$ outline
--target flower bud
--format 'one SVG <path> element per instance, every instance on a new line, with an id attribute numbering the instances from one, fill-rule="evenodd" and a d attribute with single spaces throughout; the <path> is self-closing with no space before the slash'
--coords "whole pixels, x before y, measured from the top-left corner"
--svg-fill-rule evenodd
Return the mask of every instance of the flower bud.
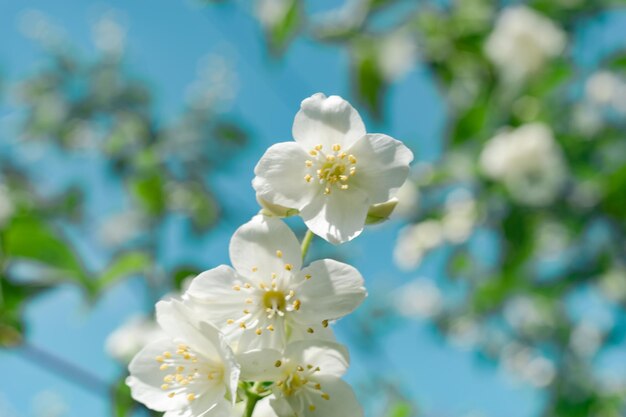
<path id="1" fill-rule="evenodd" d="M 368 211 L 366 220 L 366 224 L 370 225 L 375 224 L 381 223 L 387 220 L 394 210 L 397 205 L 399 200 L 396 198 L 392 198 L 386 202 L 377 204 L 371 205 Z"/>
<path id="2" fill-rule="evenodd" d="M 299 213 L 299 210 L 292 208 L 290 208 L 276 204 L 271 203 L 263 199 L 257 195 L 256 197 L 257 201 L 261 207 L 260 214 L 271 217 L 288 217 L 296 215 Z"/>

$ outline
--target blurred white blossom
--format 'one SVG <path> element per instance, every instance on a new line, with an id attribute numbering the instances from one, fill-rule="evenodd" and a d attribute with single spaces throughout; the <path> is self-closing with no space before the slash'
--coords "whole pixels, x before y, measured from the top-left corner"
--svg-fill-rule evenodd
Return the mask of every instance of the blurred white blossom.
<path id="1" fill-rule="evenodd" d="M 105 350 L 110 356 L 123 363 L 128 363 L 132 358 L 136 354 L 145 346 L 150 342 L 163 337 L 164 333 L 153 319 L 145 316 L 133 316 L 108 336 L 105 345 Z"/>
<path id="2" fill-rule="evenodd" d="M 539 326 L 544 324 L 544 317 L 541 313 L 536 304 L 532 299 L 524 296 L 517 296 L 509 301 L 505 306 L 503 314 L 506 320 L 513 328 L 520 330 Z"/>
<path id="3" fill-rule="evenodd" d="M 450 193 L 446 199 L 445 208 L 445 212 L 441 222 L 445 239 L 452 243 L 461 243 L 467 240 L 470 236 L 477 219 L 477 213 L 476 202 L 471 193 L 464 189 L 459 189 Z"/>
<path id="4" fill-rule="evenodd" d="M 139 236 L 145 230 L 146 224 L 146 219 L 144 215 L 137 211 L 130 210 L 110 216 L 100 223 L 98 230 L 98 239 L 104 244 L 110 247 L 116 247 L 122 245 L 131 240 Z"/>
<path id="5" fill-rule="evenodd" d="M 592 322 L 588 321 L 581 321 L 574 329 L 570 337 L 570 346 L 573 351 L 582 356 L 591 356 L 597 352 L 601 345 L 602 341 L 602 330 Z"/>
<path id="6" fill-rule="evenodd" d="M 469 238 L 476 223 L 477 219 L 476 203 L 471 193 L 464 189 L 457 189 L 448 194 L 442 219 L 430 219 L 411 225 L 407 226 L 400 230 L 394 250 L 394 260 L 401 269 L 410 270 L 418 266 L 425 253 L 447 242 L 454 244 L 462 243 Z"/>
<path id="7" fill-rule="evenodd" d="M 212 53 L 201 59 L 198 65 L 197 77 L 186 90 L 186 98 L 188 102 L 192 107 L 200 109 L 208 109 L 216 111 L 226 111 L 230 109 L 238 91 L 239 85 L 239 79 L 231 59 L 227 57 L 227 53 L 224 54 Z"/>
<path id="8" fill-rule="evenodd" d="M 514 198 L 523 203 L 530 205 L 544 205 L 554 201 L 565 182 L 567 178 L 567 170 L 561 149 L 555 140 L 549 127 L 540 123 L 529 123 L 515 129 L 501 132 L 487 142 L 480 156 L 480 165 L 485 174 L 491 178 L 502 182 Z"/>
<path id="9" fill-rule="evenodd" d="M 422 258 L 426 252 L 433 249 L 443 243 L 443 230 L 440 222 L 436 220 L 428 220 L 415 224 L 406 226 L 399 232 L 393 254 L 395 262 L 401 269 L 410 270 L 414 268 L 421 262 Z"/>
<path id="10" fill-rule="evenodd" d="M 393 304 L 398 313 L 403 316 L 410 318 L 428 318 L 438 314 L 442 307 L 442 296 L 440 291 L 436 285 L 429 280 L 417 279 L 400 287 L 392 293 Z"/>
<path id="11" fill-rule="evenodd" d="M 617 266 L 611 269 L 602 276 L 599 281 L 599 287 L 602 294 L 608 299 L 617 302 L 621 302 L 626 300 L 626 268 Z"/>
<path id="12" fill-rule="evenodd" d="M 33 9 L 27 9 L 22 12 L 19 17 L 18 24 L 20 31 L 27 37 L 43 45 L 44 46 L 52 48 L 60 46 L 66 38 L 66 34 L 61 27 L 51 21 L 51 19 L 44 13 L 39 10 Z"/>
<path id="13" fill-rule="evenodd" d="M 391 216 L 393 218 L 402 218 L 409 217 L 416 214 L 419 207 L 420 193 L 416 183 L 413 180 L 409 179 L 397 190 L 396 198 L 398 201 L 396 206 Z"/>
<path id="14" fill-rule="evenodd" d="M 294 1 L 292 0 L 260 0 L 256 2 L 256 7 L 255 12 L 258 19 L 264 27 L 272 27 L 280 23 L 285 17 Z"/>
<path id="15" fill-rule="evenodd" d="M 448 336 L 452 344 L 461 349 L 468 350 L 474 348 L 481 336 L 479 327 L 475 321 L 468 317 L 460 317 L 455 319 L 451 325 Z"/>
<path id="16" fill-rule="evenodd" d="M 552 21 L 526 6 L 519 5 L 505 8 L 496 21 L 494 30 L 490 35 L 485 45 L 485 52 L 487 56 L 502 72 L 505 77 L 514 80 L 520 80 L 542 68 L 547 59 L 558 56 L 564 50 L 566 43 L 566 33 Z"/>
<path id="17" fill-rule="evenodd" d="M 384 77 L 390 82 L 400 79 L 414 66 L 417 58 L 417 46 L 414 35 L 407 30 L 398 30 L 383 38 L 378 48 L 377 54 L 378 64 Z"/>
<path id="18" fill-rule="evenodd" d="M 585 85 L 585 90 L 586 96 L 590 102 L 596 105 L 611 107 L 620 112 L 626 112 L 626 82 L 616 74 L 610 71 L 602 70 L 591 75 L 588 79 Z"/>
<path id="19" fill-rule="evenodd" d="M 506 370 L 512 373 L 535 387 L 540 388 L 548 386 L 554 379 L 556 375 L 556 369 L 554 363 L 540 353 L 528 347 L 515 343 L 511 343 L 502 350 L 501 366 Z"/>
<path id="20" fill-rule="evenodd" d="M 120 22 L 120 18 L 112 11 L 104 14 L 92 27 L 92 35 L 95 46 L 104 53 L 111 55 L 119 56 L 124 52 L 126 39 L 126 30 Z"/>

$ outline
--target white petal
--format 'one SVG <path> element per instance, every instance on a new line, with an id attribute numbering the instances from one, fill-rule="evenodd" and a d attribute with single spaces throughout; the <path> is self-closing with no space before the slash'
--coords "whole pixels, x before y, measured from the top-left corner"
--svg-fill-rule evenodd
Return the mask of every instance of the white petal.
<path id="1" fill-rule="evenodd" d="M 238 382 L 240 370 L 233 353 L 222 333 L 215 327 L 209 323 L 200 321 L 193 317 L 194 311 L 188 306 L 177 300 L 159 301 L 156 306 L 157 321 L 169 335 L 193 347 L 197 354 L 222 366 L 224 374 L 224 383 L 233 401 Z"/>
<path id="2" fill-rule="evenodd" d="M 347 190 L 333 190 L 330 195 L 322 195 L 302 210 L 300 214 L 309 229 L 317 235 L 333 244 L 344 243 L 356 237 L 362 232 L 370 204 L 368 194 L 354 187 Z"/>
<path id="3" fill-rule="evenodd" d="M 220 399 L 216 401 L 207 396 L 203 396 L 196 399 L 188 404 L 188 406 L 183 409 L 177 410 L 172 410 L 165 413 L 163 417 L 233 417 L 233 408 L 231 404 L 224 399 Z"/>
<path id="4" fill-rule="evenodd" d="M 285 328 L 285 318 L 277 317 L 271 320 L 265 318 L 265 316 L 261 316 L 258 323 L 255 327 L 246 329 L 241 335 L 238 344 L 237 352 L 241 352 L 256 349 L 278 349 L 282 350 L 286 344 L 287 338 Z M 267 326 L 271 324 L 274 329 L 273 331 L 267 330 Z M 256 332 L 259 327 L 263 331 L 260 335 Z"/>
<path id="5" fill-rule="evenodd" d="M 197 351 L 202 352 L 203 356 L 207 358 L 216 361 L 220 359 L 215 346 L 202 335 L 198 329 L 199 325 L 199 321 L 190 309 L 181 302 L 175 299 L 171 299 L 166 301 L 160 301 L 155 305 L 157 321 L 166 334 L 173 339 L 180 339 L 191 346 Z"/>
<path id="6" fill-rule="evenodd" d="M 252 417 L 279 417 L 279 416 L 272 406 L 271 401 L 276 398 L 272 395 L 267 397 L 266 397 L 257 402 L 256 406 L 252 415 Z"/>
<path id="7" fill-rule="evenodd" d="M 315 379 L 320 383 L 323 392 L 329 395 L 328 401 L 320 395 L 309 395 L 306 397 L 297 394 L 286 398 L 298 416 L 311 417 L 323 416 L 326 417 L 363 417 L 363 411 L 351 387 L 345 382 L 338 378 L 328 377 Z M 315 406 L 314 410 L 309 409 L 310 405 Z"/>
<path id="8" fill-rule="evenodd" d="M 301 365 L 308 364 L 318 367 L 319 365 L 320 371 L 314 375 L 322 376 L 327 376 L 340 377 L 345 373 L 349 365 L 349 355 L 347 349 L 339 343 L 327 341 L 302 341 L 290 343 L 285 350 L 285 357 L 294 362 Z"/>
<path id="9" fill-rule="evenodd" d="M 231 240 L 229 250 L 232 264 L 239 274 L 252 280 L 268 280 L 272 272 L 279 273 L 285 269 L 288 263 L 295 274 L 301 267 L 302 263 L 300 246 L 298 240 L 292 231 L 282 220 L 259 215 L 254 217 L 236 231 Z"/>
<path id="10" fill-rule="evenodd" d="M 329 341 L 334 342 L 336 339 L 333 331 L 329 325 L 325 326 L 321 324 L 310 324 L 304 325 L 297 323 L 292 324 L 287 342 L 288 343 L 299 341 Z"/>
<path id="11" fill-rule="evenodd" d="M 406 180 L 409 170 L 409 165 L 413 158 L 413 154 L 403 143 L 388 136 L 380 134 L 368 134 L 352 146 L 347 152 L 352 154 L 357 158 L 356 175 L 349 181 L 359 188 L 366 191 L 372 204 L 384 202 L 390 199 Z"/>
<path id="12" fill-rule="evenodd" d="M 269 148 L 261 158 L 254 170 L 255 176 L 252 185 L 260 197 L 272 203 L 291 208 L 300 209 L 310 202 L 321 189 L 316 184 L 307 182 L 305 178 L 310 169 L 306 167 L 305 161 L 310 158 L 302 146 L 294 142 L 276 143 Z"/>
<path id="13" fill-rule="evenodd" d="M 282 365 L 283 356 L 281 352 L 275 349 L 259 349 L 257 350 L 251 350 L 241 354 L 237 355 L 237 359 L 241 365 L 242 369 L 242 379 L 246 380 L 263 381 L 279 381 L 283 371 L 280 366 L 276 366 L 277 364 Z"/>
<path id="14" fill-rule="evenodd" d="M 227 326 L 227 319 L 237 320 L 243 315 L 242 310 L 249 293 L 241 289 L 249 280 L 236 273 L 233 269 L 227 266 L 222 265 L 202 273 L 193 279 L 185 295 L 192 305 L 197 309 L 200 318 L 210 322 L 229 335 L 231 328 L 236 329 L 236 326 Z"/>
<path id="15" fill-rule="evenodd" d="M 364 281 L 358 270 L 350 265 L 329 259 L 314 261 L 299 273 L 296 279 L 300 284 L 300 288 L 296 294 L 301 303 L 300 309 L 294 315 L 294 319 L 303 324 L 320 324 L 325 320 L 332 320 L 340 318 L 356 309 L 367 296 L 367 292 L 364 286 Z"/>
<path id="16" fill-rule="evenodd" d="M 366 134 L 364 123 L 356 110 L 345 100 L 338 96 L 327 97 L 320 92 L 306 99 L 301 104 L 301 109 L 295 116 L 292 133 L 295 140 L 308 150 L 320 144 L 327 149 L 331 148 L 333 144 L 338 144 L 345 148 L 349 147 L 356 141 Z"/>
<path id="17" fill-rule="evenodd" d="M 164 411 L 180 409 L 186 407 L 187 401 L 184 397 L 178 395 L 173 398 L 167 397 L 168 391 L 164 391 L 161 387 L 163 383 L 163 373 L 159 368 L 159 364 L 156 359 L 166 351 L 176 351 L 176 344 L 170 339 L 160 339 L 145 346 L 133 359 L 129 365 L 130 376 L 126 380 L 127 385 L 131 388 L 131 395 L 135 400 L 144 404 L 149 408 L 158 411 Z"/>

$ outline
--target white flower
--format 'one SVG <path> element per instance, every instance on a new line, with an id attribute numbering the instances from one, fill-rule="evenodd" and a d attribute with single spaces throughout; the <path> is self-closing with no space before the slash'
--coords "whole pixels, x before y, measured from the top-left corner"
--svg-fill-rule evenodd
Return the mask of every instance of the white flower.
<path id="1" fill-rule="evenodd" d="M 564 31 L 547 18 L 525 6 L 518 5 L 506 8 L 500 15 L 497 20 L 493 31 L 488 38 L 485 45 L 485 52 L 488 58 L 503 72 L 504 76 L 513 80 L 520 80 L 541 69 L 547 59 L 558 56 L 566 46 L 566 36 Z"/>
<path id="2" fill-rule="evenodd" d="M 147 218 L 143 213 L 133 210 L 127 210 L 107 217 L 98 227 L 97 234 L 100 241 L 107 246 L 112 247 L 118 247 L 127 243 L 137 238 L 146 230 Z"/>
<path id="3" fill-rule="evenodd" d="M 255 168 L 253 185 L 259 197 L 271 203 L 297 209 L 311 231 L 334 244 L 343 243 L 359 235 L 363 229 L 369 205 L 387 202 L 404 182 L 408 174 L 408 166 L 413 158 L 412 152 L 399 141 L 381 134 L 366 134 L 365 126 L 358 113 L 347 101 L 337 96 L 327 97 L 319 93 L 304 100 L 295 118 L 292 131 L 295 142 L 286 142 L 275 144 L 268 149 Z"/>
<path id="4" fill-rule="evenodd" d="M 127 363 L 145 346 L 151 341 L 164 337 L 165 334 L 153 319 L 143 316 L 133 316 L 108 336 L 105 345 L 106 352 L 111 356 L 121 362 Z"/>
<path id="5" fill-rule="evenodd" d="M 415 280 L 394 291 L 393 295 L 395 308 L 400 315 L 410 318 L 429 318 L 439 313 L 443 305 L 443 301 L 440 289 L 432 282 L 427 280 Z"/>
<path id="6" fill-rule="evenodd" d="M 622 112 L 626 112 L 626 82 L 616 74 L 608 71 L 599 71 L 590 76 L 585 85 L 585 92 L 590 102 L 598 106 L 606 106 L 611 107 L 618 111 Z"/>
<path id="7" fill-rule="evenodd" d="M 383 75 L 387 81 L 392 82 L 400 79 L 409 72 L 416 62 L 418 49 L 415 38 L 409 30 L 402 29 L 394 32 L 389 35 L 384 37 L 378 48 L 377 55 L 377 61 Z"/>
<path id="8" fill-rule="evenodd" d="M 515 199 L 521 202 L 531 205 L 543 205 L 551 203 L 560 191 L 567 178 L 566 166 L 561 150 L 555 140 L 549 127 L 540 123 L 530 123 L 513 130 L 502 132 L 487 142 L 480 156 L 480 163 L 485 174 L 493 179 L 502 181 Z"/>
<path id="9" fill-rule="evenodd" d="M 363 412 L 350 386 L 340 378 L 347 370 L 349 363 L 348 352 L 343 346 L 333 342 L 323 341 L 301 341 L 289 344 L 283 353 L 272 349 L 264 349 L 251 351 L 239 356 L 244 374 L 241 375 L 247 379 L 275 382 L 270 388 L 274 394 L 270 399 L 270 405 L 278 416 L 315 417 L 319 416 L 330 417 L 363 417 Z M 270 412 L 263 414 L 271 416 Z"/>
<path id="10" fill-rule="evenodd" d="M 216 325 L 233 340 L 238 340 L 240 351 L 245 348 L 265 347 L 282 348 L 287 341 L 303 337 L 319 338 L 330 320 L 339 318 L 353 311 L 365 299 L 366 293 L 360 273 L 352 266 L 329 259 L 319 260 L 302 269 L 302 256 L 297 238 L 285 223 L 278 219 L 258 215 L 239 228 L 232 237 L 229 248 L 231 261 L 234 269 L 224 265 L 204 272 L 194 279 L 186 294 L 188 301 L 197 308 L 202 317 Z"/>
<path id="11" fill-rule="evenodd" d="M 422 258 L 426 252 L 440 246 L 444 241 L 443 230 L 440 222 L 436 220 L 428 220 L 415 224 L 406 226 L 399 232 L 393 254 L 395 262 L 401 269 L 410 270 L 414 268 L 421 262 Z"/>
<path id="12" fill-rule="evenodd" d="M 239 367 L 232 352 L 217 329 L 206 323 L 194 319 L 191 312 L 180 301 L 160 301 L 156 306 L 158 323 L 168 336 L 151 343 L 136 355 L 129 365 L 130 375 L 126 381 L 131 390 L 132 397 L 155 411 L 165 412 L 164 417 L 192 417 L 227 416 L 231 414 L 239 377 Z"/>

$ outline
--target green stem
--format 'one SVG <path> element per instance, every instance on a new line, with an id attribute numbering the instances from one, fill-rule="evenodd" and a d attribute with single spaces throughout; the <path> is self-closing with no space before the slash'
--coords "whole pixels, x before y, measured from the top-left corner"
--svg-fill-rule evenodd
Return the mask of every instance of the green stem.
<path id="1" fill-rule="evenodd" d="M 252 392 L 248 391 L 247 392 L 247 401 L 245 411 L 243 415 L 243 417 L 252 417 L 255 407 L 257 403 L 262 397 Z"/>
<path id="2" fill-rule="evenodd" d="M 313 232 L 311 230 L 307 229 L 307 231 L 303 239 L 301 249 L 303 261 L 308 251 L 311 243 L 314 236 Z"/>

